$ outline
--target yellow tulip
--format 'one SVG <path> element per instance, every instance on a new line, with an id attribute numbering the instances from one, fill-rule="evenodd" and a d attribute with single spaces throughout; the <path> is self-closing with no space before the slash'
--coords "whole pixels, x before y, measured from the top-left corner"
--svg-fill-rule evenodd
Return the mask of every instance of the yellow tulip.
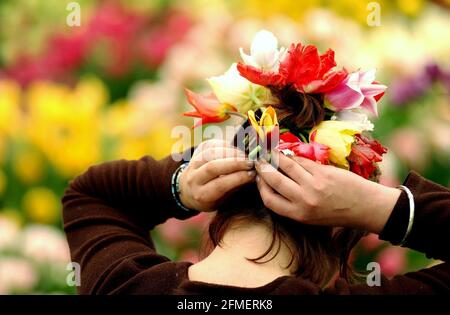
<path id="1" fill-rule="evenodd" d="M 42 156 L 33 150 L 25 150 L 17 154 L 12 162 L 14 171 L 18 178 L 24 183 L 28 184 L 35 183 L 39 181 L 43 178 L 44 172 L 44 162 Z"/>
<path id="2" fill-rule="evenodd" d="M 31 143 L 39 149 L 61 175 L 71 177 L 83 171 L 90 165 L 97 162 L 100 157 L 100 128 L 98 120 L 102 112 L 101 107 L 104 98 L 101 86 L 93 81 L 81 81 L 74 90 L 64 85 L 47 82 L 35 82 L 27 89 L 27 105 L 26 134 Z M 91 103 L 87 98 L 92 99 Z"/>
<path id="3" fill-rule="evenodd" d="M 264 110 L 259 122 L 256 120 L 255 114 L 253 110 L 248 111 L 248 116 L 250 123 L 257 133 L 260 139 L 264 142 L 265 140 L 270 138 L 272 131 L 278 127 L 278 122 L 276 112 L 273 107 L 269 106 L 268 108 Z"/>
<path id="4" fill-rule="evenodd" d="M 0 133 L 3 132 L 7 135 L 11 136 L 17 134 L 21 127 L 21 117 L 20 110 L 19 106 L 21 97 L 21 90 L 19 85 L 15 81 L 0 80 Z"/>
<path id="5" fill-rule="evenodd" d="M 22 200 L 22 205 L 29 218 L 34 222 L 46 224 L 51 224 L 55 223 L 58 219 L 60 215 L 60 204 L 58 196 L 54 192 L 47 188 L 43 187 L 37 187 L 31 189 L 27 191 Z"/>
<path id="6" fill-rule="evenodd" d="M 354 135 L 362 132 L 361 127 L 354 123 L 345 121 L 339 121 L 329 120 L 322 122 L 313 129 L 310 134 L 310 138 L 316 142 L 320 143 L 329 147 L 330 148 L 329 155 L 329 160 L 337 165 L 348 169 L 349 166 L 347 158 L 351 151 L 351 146 L 354 141 Z"/>

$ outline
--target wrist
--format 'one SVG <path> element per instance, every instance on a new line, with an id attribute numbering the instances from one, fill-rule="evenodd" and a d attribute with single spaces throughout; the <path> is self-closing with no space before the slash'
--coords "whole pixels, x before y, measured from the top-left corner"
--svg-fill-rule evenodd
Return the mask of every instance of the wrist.
<path id="1" fill-rule="evenodd" d="M 188 164 L 189 163 L 184 163 L 183 165 L 182 163 L 174 173 L 172 179 L 172 191 L 173 197 L 179 208 L 180 208 L 187 212 L 191 212 L 193 211 L 191 207 L 184 202 L 183 201 L 183 195 L 181 185 L 181 179 L 183 175 L 184 171 Z"/>
<path id="2" fill-rule="evenodd" d="M 185 183 L 185 177 L 186 173 L 182 172 L 179 176 L 178 180 L 179 182 L 180 192 L 178 195 L 179 199 L 183 206 L 190 209 L 194 209 L 194 206 L 190 203 L 190 199 L 186 196 L 188 196 L 187 190 L 188 188 L 186 184 Z"/>
<path id="3" fill-rule="evenodd" d="M 361 204 L 359 212 L 359 228 L 366 230 L 372 233 L 379 234 L 383 229 L 390 216 L 401 193 L 399 189 L 386 186 L 373 182 L 367 181 L 366 186 L 367 187 L 364 194 L 364 200 Z"/>

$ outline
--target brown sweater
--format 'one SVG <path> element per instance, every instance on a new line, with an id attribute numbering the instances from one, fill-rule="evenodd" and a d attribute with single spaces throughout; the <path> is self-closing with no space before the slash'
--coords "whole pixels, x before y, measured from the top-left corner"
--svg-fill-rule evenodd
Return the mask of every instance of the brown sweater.
<path id="1" fill-rule="evenodd" d="M 332 288 L 323 290 L 308 280 L 293 276 L 283 276 L 259 288 L 245 288 L 189 281 L 187 272 L 191 262 L 174 262 L 156 252 L 148 231 L 170 218 L 184 219 L 195 214 L 187 212 L 177 206 L 171 194 L 171 176 L 180 163 L 169 157 L 160 161 L 145 157 L 136 161 L 119 160 L 90 167 L 86 172 L 73 180 L 62 198 L 64 225 L 73 261 L 81 264 L 81 285 L 78 289 L 79 294 L 229 294 L 233 295 L 256 294 L 421 294 L 450 293 L 449 235 L 450 229 L 450 191 L 423 178 L 414 172 L 410 173 L 404 183 L 414 193 L 416 208 L 413 229 L 405 246 L 424 253 L 429 257 L 446 261 L 436 266 L 388 279 L 382 277 L 381 286 L 370 287 L 364 284 L 351 285 L 339 278 Z M 407 196 L 403 191 L 380 237 L 395 244 L 400 241 L 407 227 L 409 208 Z"/>

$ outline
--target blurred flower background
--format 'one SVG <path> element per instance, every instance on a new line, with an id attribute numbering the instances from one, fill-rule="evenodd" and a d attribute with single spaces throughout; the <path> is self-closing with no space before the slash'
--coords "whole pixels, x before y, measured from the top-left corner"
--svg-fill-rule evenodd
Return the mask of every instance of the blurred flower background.
<path id="1" fill-rule="evenodd" d="M 307 1 L 219 0 L 76 1 L 81 7 L 81 26 L 67 26 L 68 0 L 2 0 L 0 4 L 0 294 L 75 293 L 75 288 L 66 284 L 70 257 L 62 230 L 60 198 L 69 180 L 95 163 L 121 158 L 134 159 L 148 154 L 160 159 L 168 154 L 177 139 L 171 138 L 171 129 L 177 125 L 191 126 L 193 121 L 179 114 L 189 108 L 183 93 L 183 87 L 199 90 L 206 86 L 205 77 L 222 74 L 232 62 L 239 59 L 238 47 L 247 50 L 256 31 L 264 27 L 273 32 L 284 46 L 297 41 L 312 43 L 324 50 L 329 47 L 335 49 L 337 62 L 349 69 L 377 67 L 380 81 L 388 85 L 388 91 L 380 106 L 374 134 L 390 150 L 382 164 L 382 183 L 393 186 L 400 184 L 411 168 L 445 187 L 450 185 L 450 1 L 380 0 L 381 26 L 368 26 L 369 1 L 351 1 L 311 0 Z M 355 268 L 364 271 L 368 262 L 377 261 L 387 276 L 424 267 L 434 263 L 415 251 L 390 246 L 372 234 L 361 241 L 353 255 Z M 152 232 L 159 250 L 173 259 L 197 261 L 201 236 L 208 221 L 208 215 L 200 215 L 186 221 L 170 220 Z"/>

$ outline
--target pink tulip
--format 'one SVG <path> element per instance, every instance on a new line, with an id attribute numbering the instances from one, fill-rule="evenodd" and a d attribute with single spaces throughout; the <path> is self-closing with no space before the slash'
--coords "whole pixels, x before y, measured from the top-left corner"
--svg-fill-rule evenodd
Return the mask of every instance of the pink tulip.
<path id="1" fill-rule="evenodd" d="M 338 112 L 344 110 L 352 109 L 360 107 L 368 110 L 373 114 L 377 116 L 378 115 L 377 108 L 377 102 L 384 93 L 387 87 L 386 86 L 375 82 L 375 69 L 363 72 L 359 71 L 351 73 L 334 89 L 329 92 L 325 93 L 325 103 L 328 108 Z"/>
<path id="2" fill-rule="evenodd" d="M 400 247 L 396 247 L 390 246 L 380 252 L 377 258 L 378 263 L 380 264 L 382 273 L 388 277 L 392 277 L 402 272 L 406 265 L 405 249 Z"/>
<path id="3" fill-rule="evenodd" d="M 197 250 L 191 249 L 187 249 L 182 252 L 179 258 L 179 261 L 187 261 L 192 263 L 196 263 L 200 261 L 200 258 Z"/>
<path id="4" fill-rule="evenodd" d="M 158 231 L 164 241 L 168 242 L 171 246 L 182 247 L 188 241 L 188 237 L 187 228 L 186 224 L 182 221 L 174 219 L 169 219 L 168 221 L 158 227 Z"/>
<path id="5" fill-rule="evenodd" d="M 371 233 L 361 239 L 360 244 L 360 245 L 364 250 L 369 252 L 374 250 L 384 243 L 377 237 L 379 236 L 373 233 Z"/>
<path id="6" fill-rule="evenodd" d="M 315 133 L 311 135 L 311 139 L 310 143 L 303 143 L 300 139 L 290 132 L 285 132 L 280 137 L 280 144 L 276 147 L 280 151 L 286 150 L 291 150 L 296 156 L 303 157 L 311 160 L 316 161 L 322 164 L 328 164 L 329 153 L 329 149 L 327 146 L 314 141 Z"/>
<path id="7" fill-rule="evenodd" d="M 189 228 L 194 229 L 201 231 L 205 230 L 208 226 L 210 222 L 213 217 L 210 213 L 203 212 L 186 220 L 184 222 Z"/>

